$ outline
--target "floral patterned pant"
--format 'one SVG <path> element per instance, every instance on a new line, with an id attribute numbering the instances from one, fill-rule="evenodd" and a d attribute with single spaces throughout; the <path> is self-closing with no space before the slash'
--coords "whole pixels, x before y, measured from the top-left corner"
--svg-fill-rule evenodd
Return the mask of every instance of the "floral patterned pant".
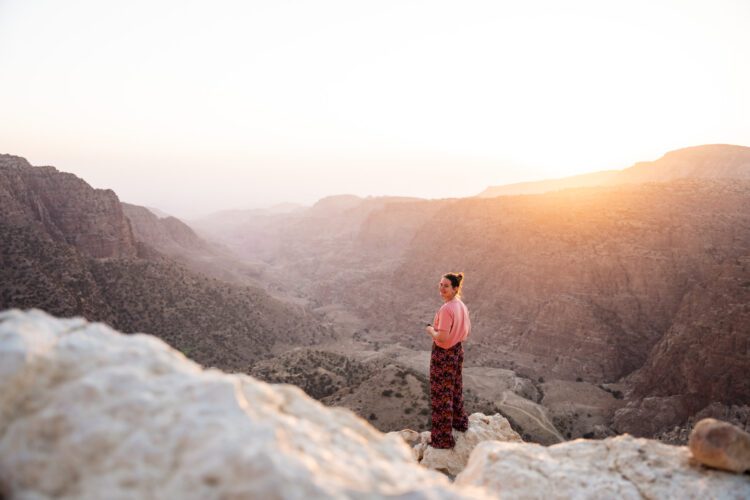
<path id="1" fill-rule="evenodd" d="M 431 424 L 431 446 L 435 448 L 452 448 L 455 444 L 452 432 L 452 428 L 462 431 L 468 430 L 468 418 L 465 412 L 463 402 L 462 369 L 464 355 L 462 346 L 460 342 L 449 349 L 442 349 L 433 342 L 430 366 L 430 386 L 432 411 Z"/>

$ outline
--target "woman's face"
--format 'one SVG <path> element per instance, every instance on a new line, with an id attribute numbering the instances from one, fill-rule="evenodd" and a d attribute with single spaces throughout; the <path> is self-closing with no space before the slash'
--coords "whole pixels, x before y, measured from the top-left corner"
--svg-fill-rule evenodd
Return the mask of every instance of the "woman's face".
<path id="1" fill-rule="evenodd" d="M 447 278 L 441 278 L 439 285 L 439 291 L 441 296 L 445 301 L 450 300 L 454 298 L 457 292 L 457 288 L 454 288 L 451 283 Z"/>

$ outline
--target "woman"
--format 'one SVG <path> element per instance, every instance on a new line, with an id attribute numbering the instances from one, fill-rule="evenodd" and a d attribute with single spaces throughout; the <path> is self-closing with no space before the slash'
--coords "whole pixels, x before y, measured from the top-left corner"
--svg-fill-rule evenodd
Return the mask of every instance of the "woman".
<path id="1" fill-rule="evenodd" d="M 455 444 L 451 429 L 463 432 L 468 429 L 468 418 L 464 410 L 462 380 L 463 349 L 462 344 L 468 337 L 471 327 L 468 311 L 460 297 L 464 273 L 448 273 L 442 276 L 439 286 L 439 291 L 444 303 L 436 313 L 433 324 L 426 327 L 426 331 L 433 339 L 430 367 L 430 380 L 432 415 L 431 422 L 431 446 L 435 448 L 452 448 Z"/>

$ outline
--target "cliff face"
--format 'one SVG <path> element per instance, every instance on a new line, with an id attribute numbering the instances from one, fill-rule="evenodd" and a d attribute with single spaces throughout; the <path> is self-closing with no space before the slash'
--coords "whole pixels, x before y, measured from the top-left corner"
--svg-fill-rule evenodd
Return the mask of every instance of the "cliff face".
<path id="1" fill-rule="evenodd" d="M 685 296 L 670 328 L 650 352 L 645 364 L 630 377 L 633 386 L 632 401 L 627 407 L 618 411 L 614 422 L 618 431 L 641 435 L 650 435 L 681 424 L 690 416 L 713 403 L 720 403 L 726 406 L 747 404 L 750 390 L 750 255 L 747 254 L 718 266 L 714 276 L 692 288 Z"/>
<path id="2" fill-rule="evenodd" d="M 137 245 L 128 221 L 124 215 L 116 194 L 111 190 L 94 189 L 81 179 L 72 174 L 60 172 L 53 167 L 31 167 L 25 159 L 9 155 L 0 155 L 0 216 L 9 223 L 26 224 L 30 221 L 40 225 L 55 240 L 72 245 L 88 256 L 96 258 L 133 257 L 137 256 Z"/>
<path id="3" fill-rule="evenodd" d="M 201 363 L 230 370 L 246 370 L 255 362 L 269 355 L 275 344 L 309 345 L 318 342 L 328 334 L 317 318 L 301 308 L 280 302 L 258 288 L 224 282 L 191 270 L 157 250 L 151 244 L 194 255 L 196 260 L 204 260 L 207 252 L 191 230 L 175 219 L 160 222 L 139 211 L 137 206 L 129 208 L 145 241 L 134 238 L 130 223 L 113 191 L 96 190 L 73 175 L 59 172 L 51 167 L 33 167 L 21 158 L 5 155 L 0 158 L 0 308 L 40 308 L 60 316 L 80 315 L 92 320 L 105 322 L 125 332 L 149 331 L 169 341 L 172 345 Z M 243 266 L 218 262 L 205 264 L 211 275 L 243 271 Z"/>

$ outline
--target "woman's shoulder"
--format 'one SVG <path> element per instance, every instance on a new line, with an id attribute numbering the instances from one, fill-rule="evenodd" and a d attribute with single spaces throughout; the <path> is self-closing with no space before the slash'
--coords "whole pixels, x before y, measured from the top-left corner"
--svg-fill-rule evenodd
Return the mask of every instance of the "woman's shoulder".
<path id="1" fill-rule="evenodd" d="M 441 309 L 445 308 L 446 309 L 455 310 L 462 309 L 466 309 L 466 305 L 458 298 L 454 298 L 449 301 L 445 302 L 441 307 Z"/>

